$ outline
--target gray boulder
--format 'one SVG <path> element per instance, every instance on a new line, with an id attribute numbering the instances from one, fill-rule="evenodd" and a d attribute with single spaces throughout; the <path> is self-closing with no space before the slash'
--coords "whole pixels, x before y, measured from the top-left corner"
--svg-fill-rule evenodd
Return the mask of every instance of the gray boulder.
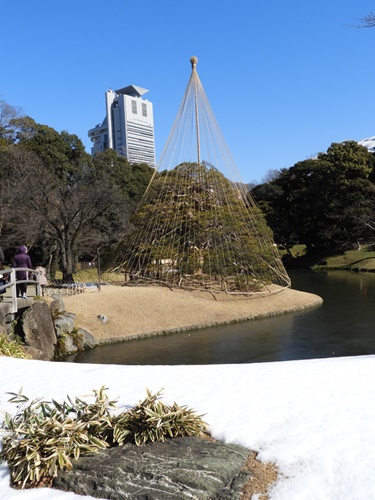
<path id="1" fill-rule="evenodd" d="M 60 315 L 65 312 L 65 304 L 63 300 L 59 295 L 55 294 L 51 297 L 55 300 L 53 300 L 50 305 L 52 316 L 56 318 Z"/>
<path id="2" fill-rule="evenodd" d="M 5 330 L 6 330 L 7 325 L 6 322 L 6 312 L 5 308 L 1 307 L 0 308 L 0 332 L 2 332 Z"/>
<path id="3" fill-rule="evenodd" d="M 11 329 L 11 324 L 14 320 L 15 318 L 15 314 L 10 312 L 11 310 L 11 303 L 9 302 L 1 302 L 0 300 L 0 330 L 4 331 L 5 330 L 10 331 Z"/>
<path id="4" fill-rule="evenodd" d="M 23 314 L 21 319 L 21 323 L 25 338 L 25 344 L 43 352 L 47 359 L 52 360 L 54 356 L 57 339 L 53 322 L 50 309 L 46 302 L 41 300 L 33 303 Z"/>
<path id="5" fill-rule="evenodd" d="M 97 317 L 102 324 L 103 322 L 103 324 L 108 322 L 109 320 L 107 316 L 103 314 L 99 314 Z"/>
<path id="6" fill-rule="evenodd" d="M 77 333 L 77 335 L 81 342 L 83 350 L 84 349 L 90 349 L 96 346 L 97 344 L 94 337 L 93 336 L 90 332 L 82 328 L 78 328 Z"/>
<path id="7" fill-rule="evenodd" d="M 32 359 L 37 360 L 50 361 L 50 360 L 46 354 L 42 351 L 33 347 L 27 346 L 25 346 L 25 351 L 29 357 L 30 356 Z"/>
<path id="8" fill-rule="evenodd" d="M 54 323 L 56 331 L 57 337 L 60 337 L 66 334 L 68 334 L 72 333 L 75 327 L 76 314 L 72 313 L 63 313 L 63 314 L 58 317 L 59 318 L 54 319 Z"/>
<path id="9" fill-rule="evenodd" d="M 68 335 L 64 335 L 59 338 L 59 343 L 60 343 L 59 347 L 60 351 L 64 353 L 64 355 L 70 355 L 78 352 L 78 348 L 75 344 L 73 338 Z"/>
<path id="10" fill-rule="evenodd" d="M 252 474 L 242 471 L 251 451 L 239 445 L 230 445 L 192 437 L 170 439 L 163 443 L 148 443 L 139 447 L 131 444 L 100 451 L 99 453 L 73 461 L 73 471 L 59 471 L 52 484 L 55 488 L 97 498 L 116 500 L 175 500 L 194 499 L 198 500 L 229 499 L 239 499 L 241 489 L 249 480 Z"/>

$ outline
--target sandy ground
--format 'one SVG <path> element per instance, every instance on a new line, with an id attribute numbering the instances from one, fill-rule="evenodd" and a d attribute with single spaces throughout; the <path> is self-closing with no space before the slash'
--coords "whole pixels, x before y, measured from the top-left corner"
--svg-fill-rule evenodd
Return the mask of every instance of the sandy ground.
<path id="1" fill-rule="evenodd" d="M 215 297 L 206 292 L 192 292 L 181 290 L 173 290 L 157 286 L 129 286 L 105 285 L 98 291 L 63 297 L 67 312 L 76 313 L 76 325 L 89 331 L 98 343 L 106 343 L 174 332 L 181 330 L 203 328 L 209 326 L 265 317 L 311 308 L 321 304 L 322 300 L 319 296 L 304 292 L 288 289 L 266 297 L 257 297 L 233 296 L 220 294 Z M 102 323 L 98 318 L 99 314 L 108 317 L 108 323 Z"/>

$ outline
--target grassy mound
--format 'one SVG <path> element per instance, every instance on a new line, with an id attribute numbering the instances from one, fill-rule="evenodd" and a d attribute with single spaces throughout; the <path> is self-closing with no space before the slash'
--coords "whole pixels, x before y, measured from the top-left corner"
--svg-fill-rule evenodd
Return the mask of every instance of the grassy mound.
<path id="1" fill-rule="evenodd" d="M 365 245 L 360 248 L 362 249 L 352 250 L 347 250 L 343 252 L 320 259 L 312 268 L 316 270 L 342 270 L 365 271 L 375 271 L 375 249 L 374 245 Z"/>
<path id="2" fill-rule="evenodd" d="M 297 245 L 290 249 L 289 254 L 284 250 L 280 251 L 285 264 L 289 268 L 310 268 L 319 271 L 341 270 L 364 271 L 375 271 L 375 244 L 364 244 L 358 249 L 350 249 L 341 251 L 337 249 L 329 249 L 323 252 L 307 253 L 304 245 Z"/>

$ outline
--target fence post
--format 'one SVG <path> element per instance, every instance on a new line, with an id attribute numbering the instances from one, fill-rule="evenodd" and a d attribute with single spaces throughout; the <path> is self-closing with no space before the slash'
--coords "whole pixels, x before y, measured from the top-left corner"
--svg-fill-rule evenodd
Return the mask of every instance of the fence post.
<path id="1" fill-rule="evenodd" d="M 97 262 L 98 280 L 98 291 L 101 291 L 101 276 L 100 259 L 100 249 L 101 248 L 97 247 Z"/>
<path id="2" fill-rule="evenodd" d="M 12 311 L 12 313 L 17 313 L 18 311 L 17 295 L 16 290 L 16 273 L 14 268 L 13 267 L 10 271 L 11 291 Z"/>
<path id="3" fill-rule="evenodd" d="M 39 271 L 35 271 L 37 281 L 36 288 L 36 292 L 37 296 L 42 296 L 41 281 L 41 273 Z"/>

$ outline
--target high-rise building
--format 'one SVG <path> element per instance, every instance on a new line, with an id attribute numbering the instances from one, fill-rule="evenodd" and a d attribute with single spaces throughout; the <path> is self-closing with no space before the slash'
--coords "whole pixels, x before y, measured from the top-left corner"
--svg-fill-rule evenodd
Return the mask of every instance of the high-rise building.
<path id="1" fill-rule="evenodd" d="M 131 85 L 115 91 L 109 90 L 105 93 L 106 112 L 106 116 L 102 123 L 97 125 L 88 131 L 88 135 L 93 143 L 91 153 L 101 152 L 109 148 L 114 149 L 120 155 L 124 156 L 132 163 L 146 163 L 151 167 L 155 167 L 155 155 L 153 109 L 152 103 L 142 97 L 148 90 L 132 85 Z"/>
<path id="2" fill-rule="evenodd" d="M 371 136 L 373 137 L 365 138 L 357 143 L 367 148 L 370 152 L 374 153 L 375 151 L 375 136 Z"/>

